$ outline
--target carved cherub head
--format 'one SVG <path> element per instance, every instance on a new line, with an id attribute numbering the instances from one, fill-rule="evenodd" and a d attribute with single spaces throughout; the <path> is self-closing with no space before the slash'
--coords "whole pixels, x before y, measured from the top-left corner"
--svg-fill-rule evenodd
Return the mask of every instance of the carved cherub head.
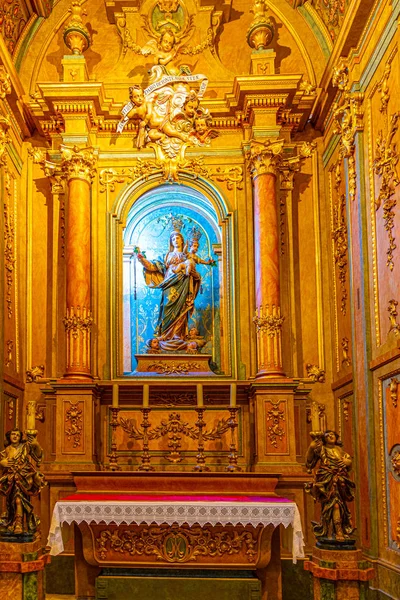
<path id="1" fill-rule="evenodd" d="M 199 105 L 199 99 L 197 94 L 195 90 L 191 90 L 186 98 L 183 106 L 183 110 L 185 114 L 189 119 L 193 119 L 196 116 Z"/>
<path id="2" fill-rule="evenodd" d="M 159 50 L 160 50 L 164 52 L 170 52 L 174 47 L 176 43 L 176 38 L 174 33 L 171 28 L 166 28 L 161 35 L 158 45 Z"/>
<path id="3" fill-rule="evenodd" d="M 136 107 L 137 106 L 141 106 L 145 100 L 144 95 L 142 88 L 138 85 L 135 85 L 129 88 L 130 98 L 130 99 Z"/>

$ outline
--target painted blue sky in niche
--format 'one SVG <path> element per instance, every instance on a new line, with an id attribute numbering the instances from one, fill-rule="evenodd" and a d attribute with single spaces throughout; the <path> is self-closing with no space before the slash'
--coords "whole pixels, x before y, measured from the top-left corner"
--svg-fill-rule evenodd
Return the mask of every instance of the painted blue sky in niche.
<path id="1" fill-rule="evenodd" d="M 211 247 L 215 244 L 220 244 L 220 231 L 214 209 L 206 197 L 188 188 L 168 185 L 159 187 L 138 199 L 130 210 L 124 235 L 124 247 L 138 246 L 149 260 L 164 259 L 169 249 L 169 239 L 172 226 L 168 218 L 170 214 L 182 219 L 184 226 L 181 231 L 186 241 L 189 230 L 194 226 L 202 232 L 198 254 L 203 259 L 212 258 L 217 259 Z M 130 315 L 130 324 L 124 323 L 124 328 L 129 325 L 131 334 L 132 372 L 136 366 L 135 354 L 145 353 L 146 340 L 152 338 L 158 316 L 161 291 L 146 286 L 141 265 L 132 256 L 129 267 L 125 264 L 124 277 L 129 277 L 129 287 L 125 286 L 124 304 L 128 302 L 129 309 L 123 312 Z M 208 342 L 201 352 L 212 354 L 214 362 L 219 366 L 220 328 L 220 295 L 219 268 L 202 265 L 197 265 L 197 270 L 202 278 L 202 285 L 195 302 L 195 310 L 189 320 L 189 326 L 195 325 Z"/>

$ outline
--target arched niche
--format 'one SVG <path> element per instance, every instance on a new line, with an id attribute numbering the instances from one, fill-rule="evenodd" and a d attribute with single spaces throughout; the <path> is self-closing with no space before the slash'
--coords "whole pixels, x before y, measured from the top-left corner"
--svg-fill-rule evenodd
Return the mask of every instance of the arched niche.
<path id="1" fill-rule="evenodd" d="M 195 188 L 192 181 L 188 185 L 166 184 L 127 191 L 116 205 L 113 219 L 118 219 L 120 227 L 115 228 L 118 239 L 113 245 L 119 257 L 116 265 L 120 264 L 120 274 L 110 279 L 121 284 L 111 285 L 119 296 L 113 304 L 117 309 L 116 343 L 120 350 L 116 352 L 116 375 L 127 377 L 135 376 L 136 354 L 146 353 L 146 341 L 152 338 L 158 318 L 161 290 L 146 287 L 142 266 L 137 260 L 136 246 L 145 252 L 147 259 L 163 261 L 169 249 L 169 240 L 172 226 L 170 216 L 179 217 L 183 223 L 182 233 L 186 241 L 194 226 L 201 234 L 198 256 L 203 259 L 210 257 L 216 262 L 216 266 L 198 264 L 196 268 L 202 279 L 202 284 L 195 301 L 195 308 L 189 319 L 188 327 L 195 326 L 207 342 L 201 352 L 211 354 L 216 372 L 222 375 L 231 375 L 233 370 L 231 341 L 234 337 L 231 331 L 231 274 L 233 267 L 231 259 L 232 235 L 231 218 L 222 199 L 207 182 L 198 182 Z"/>

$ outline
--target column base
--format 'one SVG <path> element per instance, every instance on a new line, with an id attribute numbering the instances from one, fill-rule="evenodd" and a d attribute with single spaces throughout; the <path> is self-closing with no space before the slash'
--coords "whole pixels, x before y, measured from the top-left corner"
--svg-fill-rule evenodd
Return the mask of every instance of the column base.
<path id="1" fill-rule="evenodd" d="M 277 369 L 262 369 L 258 371 L 255 377 L 257 380 L 262 379 L 283 379 L 285 378 L 285 374 L 283 370 L 284 369 L 275 368 Z"/>
<path id="2" fill-rule="evenodd" d="M 363 559 L 361 550 L 327 550 L 315 547 L 314 546 L 311 561 L 305 561 L 304 565 L 304 569 L 311 572 L 313 578 L 314 600 L 321 600 L 328 597 L 332 600 L 344 600 L 351 599 L 358 600 L 365 597 L 365 589 L 367 585 L 367 581 L 373 578 L 375 574 L 374 569 L 370 567 L 368 562 Z"/>
<path id="3" fill-rule="evenodd" d="M 29 598 L 33 600 L 45 600 L 44 580 L 43 576 L 45 565 L 50 562 L 50 556 L 46 554 L 40 536 L 37 536 L 36 540 L 29 542 L 8 542 L 0 541 L 0 597 L 5 599 L 22 600 Z"/>

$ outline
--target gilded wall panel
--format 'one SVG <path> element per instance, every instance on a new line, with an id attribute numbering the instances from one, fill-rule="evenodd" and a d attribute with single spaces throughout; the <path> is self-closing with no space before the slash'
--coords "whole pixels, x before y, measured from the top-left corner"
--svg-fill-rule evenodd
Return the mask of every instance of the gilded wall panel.
<path id="1" fill-rule="evenodd" d="M 351 371 L 351 321 L 350 298 L 349 257 L 349 229 L 346 192 L 346 178 L 343 160 L 338 155 L 334 155 L 329 168 L 329 190 L 330 200 L 331 258 L 333 285 L 333 305 L 331 309 L 333 313 L 335 341 L 335 355 L 336 375 Z"/>
<path id="2" fill-rule="evenodd" d="M 399 334 L 397 304 L 400 300 L 398 289 L 398 272 L 400 268 L 400 252 L 398 247 L 400 234 L 400 223 L 398 203 L 400 198 L 400 181 L 398 169 L 398 146 L 400 139 L 398 130 L 397 93 L 400 84 L 399 75 L 399 62 L 398 53 L 396 49 L 382 63 L 370 88 L 367 105 L 368 149 L 368 161 L 366 166 L 368 170 L 370 186 L 371 246 L 373 273 L 375 342 L 377 346 L 393 342 Z"/>

